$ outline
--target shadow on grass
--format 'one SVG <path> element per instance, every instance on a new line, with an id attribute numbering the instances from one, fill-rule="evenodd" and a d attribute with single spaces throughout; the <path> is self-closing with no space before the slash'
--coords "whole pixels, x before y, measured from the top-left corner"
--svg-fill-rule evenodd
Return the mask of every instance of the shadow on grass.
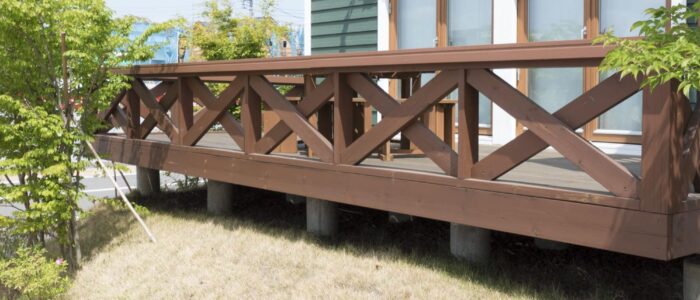
<path id="1" fill-rule="evenodd" d="M 83 257 L 86 261 L 90 260 L 94 255 L 100 252 L 112 241 L 126 232 L 132 224 L 136 222 L 127 210 L 114 210 L 103 206 L 99 206 L 90 211 L 88 216 L 80 226 L 80 231 L 81 249 Z"/>
<path id="2" fill-rule="evenodd" d="M 449 255 L 449 223 L 419 218 L 413 221 L 400 224 L 389 224 L 386 212 L 350 206 L 340 206 L 338 236 L 333 239 L 314 239 L 305 233 L 305 206 L 288 204 L 283 194 L 243 187 L 237 187 L 234 213 L 224 217 L 211 217 L 206 214 L 206 191 L 202 190 L 174 193 L 166 193 L 151 199 L 142 199 L 141 204 L 157 212 L 201 222 L 213 222 L 230 230 L 245 226 L 265 234 L 290 240 L 308 240 L 328 249 L 344 249 L 358 256 L 380 256 L 443 272 L 455 278 L 476 282 L 507 294 L 524 294 L 539 298 L 648 299 L 682 299 L 682 265 L 680 261 L 664 262 L 576 246 L 562 251 L 540 250 L 533 245 L 531 238 L 502 233 L 493 233 L 491 261 L 485 266 L 470 265 Z M 125 224 L 116 224 L 121 228 Z"/>

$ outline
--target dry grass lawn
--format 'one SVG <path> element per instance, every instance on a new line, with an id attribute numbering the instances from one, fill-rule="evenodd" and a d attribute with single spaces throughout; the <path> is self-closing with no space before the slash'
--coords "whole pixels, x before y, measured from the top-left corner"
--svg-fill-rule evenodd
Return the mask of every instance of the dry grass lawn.
<path id="1" fill-rule="evenodd" d="M 341 215 L 341 235 L 335 240 L 319 240 L 307 236 L 304 231 L 304 207 L 285 203 L 272 193 L 261 193 L 258 200 L 243 200 L 233 215 L 224 217 L 210 217 L 202 212 L 202 192 L 177 197 L 195 200 L 153 206 L 146 220 L 159 241 L 150 244 L 138 225 L 126 212 L 103 207 L 98 208 L 83 226 L 84 249 L 88 257 L 66 297 L 72 299 L 225 299 L 231 298 L 298 299 L 491 299 L 514 298 L 635 298 L 640 295 L 677 297 L 678 287 L 673 281 L 679 276 L 676 265 L 660 264 L 651 261 L 613 254 L 587 255 L 598 251 L 577 249 L 554 253 L 534 249 L 521 238 L 496 238 L 493 262 L 485 267 L 471 266 L 447 255 L 446 245 L 447 225 L 440 222 L 423 220 L 401 225 L 384 225 L 385 215 L 374 211 L 347 207 Z M 621 264 L 636 269 L 635 264 L 647 264 L 632 274 L 627 270 L 597 270 L 596 266 L 619 262 L 622 256 Z M 649 279 L 638 284 L 648 289 L 641 291 L 618 278 L 620 274 L 640 278 Z"/>

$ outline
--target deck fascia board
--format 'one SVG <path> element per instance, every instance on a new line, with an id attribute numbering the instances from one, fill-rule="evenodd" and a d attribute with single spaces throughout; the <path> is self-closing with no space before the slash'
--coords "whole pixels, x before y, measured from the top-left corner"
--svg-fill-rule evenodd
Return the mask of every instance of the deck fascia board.
<path id="1" fill-rule="evenodd" d="M 394 212 L 547 239 L 663 260 L 671 259 L 684 252 L 671 253 L 669 242 L 673 215 L 639 211 L 637 200 L 598 194 L 536 187 L 525 185 L 474 180 L 460 180 L 452 177 L 421 172 L 398 170 L 374 167 L 337 165 L 290 157 L 255 155 L 246 155 L 242 152 L 223 149 L 172 145 L 162 142 L 130 139 L 108 135 L 97 135 L 94 143 L 99 152 L 118 162 L 180 173 L 248 186 Z"/>

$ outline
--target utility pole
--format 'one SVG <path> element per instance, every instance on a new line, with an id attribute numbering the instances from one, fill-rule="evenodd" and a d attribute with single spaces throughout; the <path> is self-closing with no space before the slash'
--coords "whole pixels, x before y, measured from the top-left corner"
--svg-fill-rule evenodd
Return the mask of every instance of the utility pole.
<path id="1" fill-rule="evenodd" d="M 249 15 L 251 18 L 254 17 L 254 0 L 242 0 L 242 5 L 245 10 L 247 8 L 249 11 Z"/>

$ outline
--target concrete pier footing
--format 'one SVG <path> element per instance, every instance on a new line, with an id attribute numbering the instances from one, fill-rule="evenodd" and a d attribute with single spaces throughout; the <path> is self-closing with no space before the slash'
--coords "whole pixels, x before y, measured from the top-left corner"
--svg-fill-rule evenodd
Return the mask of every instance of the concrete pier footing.
<path id="1" fill-rule="evenodd" d="M 452 255 L 472 263 L 482 264 L 488 262 L 490 253 L 490 249 L 491 235 L 490 230 L 469 226 L 451 223 L 450 232 L 450 250 Z"/>
<path id="2" fill-rule="evenodd" d="M 160 191 L 160 177 L 159 170 L 149 169 L 150 168 L 137 167 L 136 171 L 137 183 L 137 189 L 141 195 L 146 196 L 152 196 L 157 195 Z"/>
<path id="3" fill-rule="evenodd" d="M 337 232 L 338 223 L 337 218 L 337 212 L 336 203 L 319 199 L 311 198 L 306 198 L 306 208 L 307 230 L 310 234 L 323 237 L 333 237 Z"/>
<path id="4" fill-rule="evenodd" d="M 233 184 L 211 180 L 207 180 L 207 212 L 211 214 L 220 215 L 226 214 L 230 213 L 233 209 L 233 199 L 235 186 Z"/>
<path id="5" fill-rule="evenodd" d="M 684 293 L 683 300 L 696 300 L 700 299 L 700 255 L 696 255 L 685 258 L 683 265 L 683 289 Z"/>

